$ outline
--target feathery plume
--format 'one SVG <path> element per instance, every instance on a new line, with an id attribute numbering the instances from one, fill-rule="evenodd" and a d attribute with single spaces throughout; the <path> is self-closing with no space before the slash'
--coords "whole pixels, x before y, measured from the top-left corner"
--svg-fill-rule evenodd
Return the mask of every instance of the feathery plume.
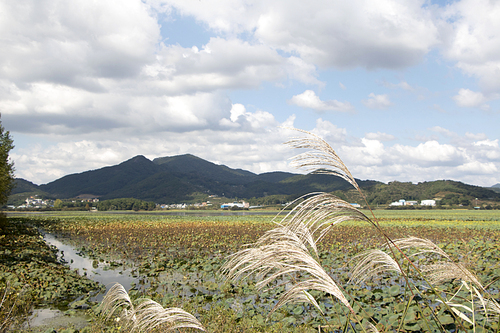
<path id="1" fill-rule="evenodd" d="M 180 308 L 164 308 L 156 302 L 148 299 L 143 299 L 141 303 L 135 308 L 125 288 L 117 282 L 105 295 L 100 305 L 102 315 L 107 314 L 106 319 L 108 321 L 117 309 L 124 307 L 120 317 L 125 321 L 124 325 L 132 332 L 146 332 L 154 329 L 160 326 L 167 331 L 171 331 L 180 328 L 193 328 L 205 331 L 201 323 L 192 315 Z"/>
<path id="2" fill-rule="evenodd" d="M 349 203 L 329 193 L 315 192 L 301 197 L 290 204 L 293 205 L 298 204 L 285 216 L 277 224 L 289 227 L 292 232 L 296 233 L 304 240 L 304 234 L 302 230 L 307 229 L 309 234 L 313 235 L 314 244 L 316 244 L 336 225 L 345 221 L 359 221 L 373 224 L 373 222 L 362 212 L 354 207 Z M 310 245 L 315 249 L 315 245 Z"/>
<path id="3" fill-rule="evenodd" d="M 458 263 L 450 262 L 442 262 L 434 264 L 423 265 L 420 270 L 425 274 L 431 284 L 439 284 L 443 282 L 448 280 L 459 279 L 463 281 L 472 283 L 479 287 L 480 289 L 484 290 L 483 286 L 475 276 L 466 268 L 462 264 Z"/>
<path id="4" fill-rule="evenodd" d="M 440 248 L 430 240 L 416 237 L 409 237 L 393 240 L 392 244 L 396 246 L 400 249 L 404 249 L 412 247 L 421 250 L 417 253 L 411 255 L 414 256 L 425 253 L 435 253 L 440 255 L 448 259 L 450 259 L 449 255 Z"/>
<path id="5" fill-rule="evenodd" d="M 273 232 L 266 235 L 256 243 L 256 247 L 242 250 L 230 256 L 229 260 L 223 265 L 222 270 L 226 275 L 228 279 L 235 280 L 255 274 L 259 279 L 255 286 L 260 290 L 280 277 L 287 279 L 295 273 L 301 273 L 311 277 L 307 280 L 302 282 L 292 281 L 294 286 L 280 299 L 279 306 L 292 301 L 299 302 L 309 298 L 299 293 L 308 289 L 320 290 L 333 295 L 347 307 L 352 310 L 351 306 L 338 286 L 322 267 L 311 255 L 300 237 L 286 227 L 278 227 Z M 306 227 L 302 232 L 307 234 L 308 230 Z M 314 301 L 308 301 L 314 305 Z"/>
<path id="6" fill-rule="evenodd" d="M 360 189 L 357 183 L 351 173 L 332 147 L 328 143 L 318 136 L 312 133 L 303 130 L 292 128 L 287 128 L 307 134 L 307 137 L 302 137 L 294 138 L 284 143 L 293 148 L 301 148 L 312 149 L 313 151 L 300 154 L 294 157 L 291 164 L 298 168 L 305 168 L 313 171 L 313 173 L 322 174 L 330 174 L 338 176 L 347 181 L 361 193 Z"/>
<path id="7" fill-rule="evenodd" d="M 404 274 L 400 269 L 398 264 L 391 256 L 384 252 L 378 249 L 374 249 L 372 250 L 366 251 L 354 257 L 353 260 L 358 258 L 358 262 L 352 271 L 350 281 L 362 282 L 374 276 L 382 273 L 391 271 L 400 274 Z"/>
<path id="8" fill-rule="evenodd" d="M 132 331 L 145 332 L 149 332 L 156 328 L 161 326 L 162 330 L 171 331 L 181 328 L 194 328 L 202 331 L 206 331 L 200 322 L 194 316 L 180 308 L 163 308 L 159 303 L 148 299 L 143 301 L 137 306 L 135 311 L 137 319 L 134 322 Z"/>
<path id="9" fill-rule="evenodd" d="M 107 314 L 105 319 L 108 320 L 112 317 L 116 310 L 123 308 L 121 316 L 127 319 L 131 319 L 133 317 L 134 309 L 132 302 L 127 292 L 123 286 L 119 283 L 115 283 L 109 290 L 105 295 L 99 307 L 99 308 L 103 314 Z"/>

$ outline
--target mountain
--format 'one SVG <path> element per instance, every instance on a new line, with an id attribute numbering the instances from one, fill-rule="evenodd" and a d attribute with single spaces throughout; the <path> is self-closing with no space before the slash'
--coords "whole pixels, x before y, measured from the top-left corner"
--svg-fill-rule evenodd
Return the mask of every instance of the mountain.
<path id="1" fill-rule="evenodd" d="M 152 161 L 141 155 L 132 158 L 117 165 L 65 176 L 50 183 L 38 186 L 23 179 L 16 179 L 17 187 L 12 194 L 18 196 L 38 194 L 53 198 L 98 197 L 102 199 L 133 198 L 162 203 L 177 203 L 193 200 L 195 195 L 204 194 L 213 194 L 230 198 L 257 198 L 275 195 L 295 197 L 315 191 L 334 192 L 347 200 L 360 201 L 359 195 L 350 191 L 353 187 L 341 178 L 329 175 L 319 174 L 302 175 L 285 172 L 273 172 L 258 174 L 213 163 L 190 154 L 157 158 Z M 489 189 L 451 181 L 438 181 L 415 184 L 410 183 L 392 182 L 388 184 L 370 180 L 356 180 L 371 204 L 386 204 L 399 199 L 416 200 L 439 198 L 453 202 L 465 202 L 474 198 L 500 200 L 500 194 Z"/>
<path id="2" fill-rule="evenodd" d="M 14 194 L 32 192 L 34 193 L 37 192 L 41 192 L 38 185 L 35 184 L 31 182 L 21 178 L 16 178 L 15 181 L 15 186 L 11 193 L 11 195 L 16 195 Z"/>
<path id="3" fill-rule="evenodd" d="M 105 167 L 97 170 L 88 171 L 77 174 L 68 175 L 50 183 L 39 186 L 40 189 L 57 197 L 68 198 L 72 198 L 82 194 L 91 194 L 97 197 L 104 196 L 130 186 L 158 173 L 160 169 L 157 165 L 143 156 L 137 156 L 116 166 Z"/>
<path id="4" fill-rule="evenodd" d="M 301 195 L 308 192 L 321 190 L 328 191 L 341 190 L 349 187 L 348 183 L 339 178 L 322 175 L 309 175 L 305 176 L 284 172 L 271 172 L 258 175 L 248 171 L 215 164 L 190 154 L 158 158 L 152 161 L 142 156 L 137 156 L 117 165 L 65 176 L 50 183 L 38 186 L 25 180 L 18 180 L 19 187 L 16 193 L 37 191 L 53 198 L 72 198 L 84 195 L 108 199 L 129 197 L 162 203 L 168 203 L 190 201 L 195 193 L 215 194 L 220 196 L 245 198 L 260 197 L 271 195 Z"/>
<path id="5" fill-rule="evenodd" d="M 490 187 L 490 189 L 498 193 L 500 193 L 500 183 L 498 183 Z"/>

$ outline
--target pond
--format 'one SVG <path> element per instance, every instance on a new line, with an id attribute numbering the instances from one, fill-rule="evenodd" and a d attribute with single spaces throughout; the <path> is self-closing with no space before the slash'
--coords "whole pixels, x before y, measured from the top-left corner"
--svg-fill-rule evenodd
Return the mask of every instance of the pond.
<path id="1" fill-rule="evenodd" d="M 70 245 L 66 244 L 60 239 L 56 235 L 45 233 L 44 240 L 50 245 L 57 247 L 58 251 L 58 260 L 64 263 L 73 270 L 78 270 L 79 274 L 100 283 L 106 287 L 106 291 L 116 283 L 120 283 L 128 290 L 134 285 L 139 283 L 139 278 L 134 275 L 131 268 L 127 268 L 122 265 L 112 266 L 108 263 L 90 259 L 82 255 L 77 249 Z M 52 325 L 53 321 L 61 322 L 70 320 L 68 316 L 64 316 L 66 309 L 40 308 L 42 309 L 35 309 L 28 324 L 30 328 L 37 327 L 44 325 Z M 90 297 L 90 301 L 99 302 L 103 299 L 105 292 L 101 292 Z M 86 322 L 86 318 L 82 310 L 82 314 L 76 316 L 72 312 L 71 320 L 75 321 L 80 320 Z"/>

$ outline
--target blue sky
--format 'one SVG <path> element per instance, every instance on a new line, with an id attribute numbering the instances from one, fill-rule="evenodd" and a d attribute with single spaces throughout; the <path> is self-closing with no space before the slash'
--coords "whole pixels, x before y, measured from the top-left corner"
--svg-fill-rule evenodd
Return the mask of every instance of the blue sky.
<path id="1" fill-rule="evenodd" d="M 0 103 L 1 121 L 14 138 L 15 148 L 11 153 L 17 176 L 42 185 L 65 175 L 116 164 L 140 154 L 150 158 L 190 153 L 216 163 L 260 173 L 278 170 L 300 172 L 289 165 L 289 158 L 297 154 L 281 143 L 298 134 L 282 127 L 295 127 L 320 135 L 337 151 L 356 178 L 387 182 L 395 180 L 416 182 L 449 179 L 482 186 L 490 186 L 500 182 L 500 154 L 498 125 L 500 117 L 500 3 L 485 0 L 433 1 L 354 0 L 346 1 L 146 0 L 127 0 L 99 2 L 59 0 L 55 1 L 21 0 L 16 2 L 0 0 Z"/>

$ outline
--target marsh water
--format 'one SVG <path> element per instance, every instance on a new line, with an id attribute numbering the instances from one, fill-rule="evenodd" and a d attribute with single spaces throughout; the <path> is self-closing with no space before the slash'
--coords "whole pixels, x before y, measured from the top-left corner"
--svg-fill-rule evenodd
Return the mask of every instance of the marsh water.
<path id="1" fill-rule="evenodd" d="M 106 287 L 106 291 L 116 283 L 120 283 L 128 290 L 134 285 L 139 283 L 139 278 L 135 275 L 131 268 L 127 268 L 122 265 L 112 266 L 108 263 L 90 259 L 84 256 L 74 247 L 65 243 L 54 234 L 44 233 L 44 239 L 47 244 L 57 247 L 58 251 L 58 260 L 64 263 L 73 270 L 78 270 L 79 274 L 100 283 Z M 35 327 L 43 325 L 48 325 L 53 319 L 58 321 L 69 318 L 64 318 L 64 310 L 51 308 L 42 308 L 40 309 L 35 309 L 29 323 L 29 327 Z M 102 300 L 105 293 L 101 292 L 92 296 L 89 300 L 99 302 Z"/>

